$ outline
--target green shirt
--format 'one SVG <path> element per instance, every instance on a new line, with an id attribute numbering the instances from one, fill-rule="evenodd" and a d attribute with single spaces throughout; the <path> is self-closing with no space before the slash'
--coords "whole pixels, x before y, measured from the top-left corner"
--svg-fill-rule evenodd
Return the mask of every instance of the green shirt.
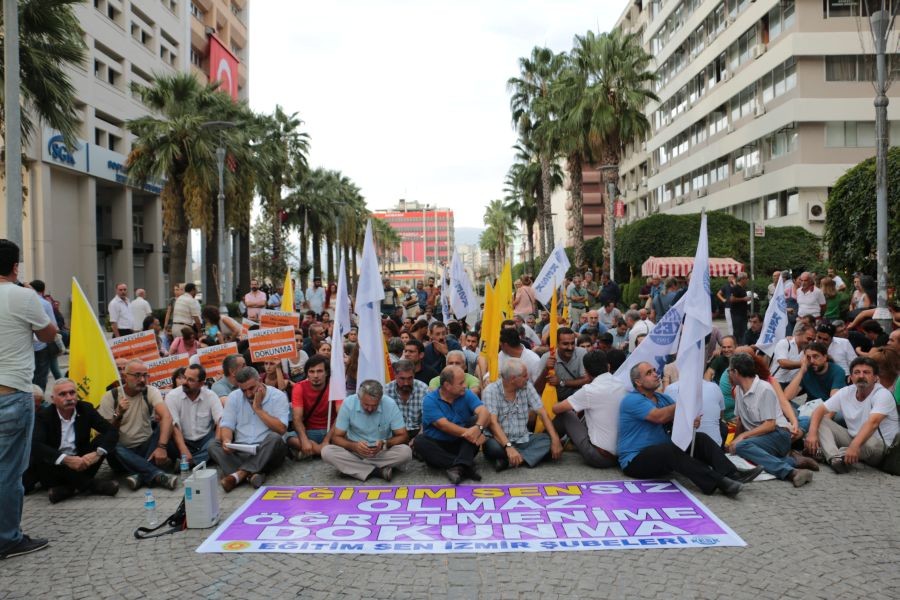
<path id="1" fill-rule="evenodd" d="M 465 377 L 465 381 L 467 389 L 471 390 L 475 390 L 481 388 L 478 378 L 470 374 L 466 373 Z M 428 388 L 430 392 L 431 391 L 435 390 L 439 387 L 440 383 L 440 375 L 430 380 Z"/>

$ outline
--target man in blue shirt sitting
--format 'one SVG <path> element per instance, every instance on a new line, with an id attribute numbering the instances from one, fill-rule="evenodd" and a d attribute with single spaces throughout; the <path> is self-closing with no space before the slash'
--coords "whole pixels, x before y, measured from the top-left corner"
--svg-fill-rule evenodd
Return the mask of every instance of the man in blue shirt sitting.
<path id="1" fill-rule="evenodd" d="M 394 467 L 402 466 L 412 459 L 412 451 L 407 444 L 408 436 L 403 416 L 395 400 L 383 394 L 383 385 L 374 379 L 361 382 L 357 393 L 348 397 L 343 403 L 337 417 L 331 439 L 331 444 L 323 448 L 321 454 L 323 461 L 332 465 L 342 473 L 363 481 L 372 475 L 377 474 L 386 481 L 391 481 Z"/>
<path id="2" fill-rule="evenodd" d="M 672 422 L 675 412 L 675 402 L 664 394 L 656 392 L 660 383 L 655 367 L 645 361 L 633 366 L 629 375 L 635 390 L 625 395 L 620 405 L 617 453 L 619 462 L 625 474 L 631 477 L 642 479 L 662 477 L 673 471 L 684 475 L 706 494 L 713 494 L 717 488 L 730 497 L 736 496 L 742 490 L 742 482 L 751 481 L 764 469 L 758 467 L 745 473 L 739 473 L 718 445 L 704 433 L 696 432 L 692 452 L 683 450 L 673 443 L 663 425 Z"/>
<path id="3" fill-rule="evenodd" d="M 430 466 L 446 470 L 447 478 L 455 485 L 465 478 L 480 481 L 481 477 L 474 468 L 474 459 L 479 449 L 485 442 L 484 431 L 490 420 L 490 413 L 474 393 L 467 389 L 465 373 L 459 366 L 448 366 L 440 372 L 440 387 L 426 396 L 423 402 L 422 433 L 415 439 L 415 452 Z"/>

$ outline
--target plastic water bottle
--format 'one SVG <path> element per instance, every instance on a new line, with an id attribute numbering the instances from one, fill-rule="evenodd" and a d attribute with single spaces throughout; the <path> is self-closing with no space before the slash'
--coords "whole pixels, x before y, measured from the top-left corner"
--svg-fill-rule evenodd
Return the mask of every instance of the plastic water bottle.
<path id="1" fill-rule="evenodd" d="M 190 474 L 189 463 L 186 454 L 182 454 L 180 460 L 179 471 L 180 469 L 180 482 L 183 488 L 186 480 Z"/>
<path id="2" fill-rule="evenodd" d="M 156 502 L 151 490 L 147 489 L 145 493 L 144 506 L 146 516 L 147 526 L 151 528 L 156 527 L 159 523 L 156 506 Z"/>

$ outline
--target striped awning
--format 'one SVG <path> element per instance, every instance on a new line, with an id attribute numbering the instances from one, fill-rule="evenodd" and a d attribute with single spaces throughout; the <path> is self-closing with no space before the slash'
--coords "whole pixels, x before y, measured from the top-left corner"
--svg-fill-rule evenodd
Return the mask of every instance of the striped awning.
<path id="1" fill-rule="evenodd" d="M 694 260 L 693 257 L 651 257 L 642 264 L 642 276 L 677 277 L 687 276 L 692 270 Z M 731 258 L 709 258 L 710 277 L 724 277 L 731 274 L 736 274 L 745 270 L 743 264 Z"/>

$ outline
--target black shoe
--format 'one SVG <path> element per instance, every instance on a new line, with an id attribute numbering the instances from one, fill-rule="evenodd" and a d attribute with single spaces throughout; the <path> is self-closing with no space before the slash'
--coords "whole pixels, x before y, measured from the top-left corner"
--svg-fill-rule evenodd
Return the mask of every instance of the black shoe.
<path id="1" fill-rule="evenodd" d="M 49 546 L 49 542 L 47 539 L 37 538 L 32 539 L 27 535 L 23 535 L 21 540 L 15 546 L 0 554 L 0 559 L 6 559 L 27 554 L 41 550 Z"/>
<path id="2" fill-rule="evenodd" d="M 474 466 L 465 466 L 463 469 L 464 476 L 469 479 L 478 482 L 482 480 L 482 476 L 480 474 L 475 468 Z"/>
<path id="3" fill-rule="evenodd" d="M 389 482 L 391 481 L 393 473 L 393 467 L 390 466 L 380 467 L 380 476 L 384 481 Z"/>
<path id="4" fill-rule="evenodd" d="M 505 459 L 500 459 L 495 462 L 495 471 L 499 473 L 509 468 L 509 460 Z"/>
<path id="5" fill-rule="evenodd" d="M 115 496 L 119 489 L 118 481 L 101 479 L 102 480 L 93 479 L 91 483 L 91 490 L 94 494 L 109 496 Z"/>
<path id="6" fill-rule="evenodd" d="M 77 490 L 70 486 L 53 486 L 48 491 L 48 497 L 51 504 L 55 504 L 60 502 L 75 495 Z"/>
<path id="7" fill-rule="evenodd" d="M 446 474 L 450 482 L 454 485 L 458 485 L 461 481 L 463 477 L 462 468 L 459 466 L 453 466 L 446 470 Z"/>
<path id="8" fill-rule="evenodd" d="M 741 482 L 725 477 L 723 477 L 717 484 L 717 488 L 725 495 L 734 498 L 742 490 L 743 486 Z"/>
<path id="9" fill-rule="evenodd" d="M 738 470 L 736 475 L 730 478 L 741 483 L 747 483 L 751 482 L 760 474 L 765 470 L 762 466 L 758 466 L 754 468 L 746 470 Z"/>

